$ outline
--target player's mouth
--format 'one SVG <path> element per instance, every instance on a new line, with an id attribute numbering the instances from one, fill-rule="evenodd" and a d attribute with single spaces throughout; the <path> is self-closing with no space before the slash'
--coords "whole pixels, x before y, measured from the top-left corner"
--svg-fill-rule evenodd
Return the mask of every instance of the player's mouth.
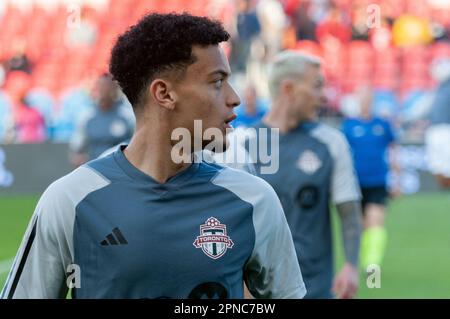
<path id="1" fill-rule="evenodd" d="M 228 129 L 232 129 L 231 122 L 237 118 L 237 116 L 238 115 L 234 114 L 228 118 L 224 121 L 225 125 L 225 128 Z"/>

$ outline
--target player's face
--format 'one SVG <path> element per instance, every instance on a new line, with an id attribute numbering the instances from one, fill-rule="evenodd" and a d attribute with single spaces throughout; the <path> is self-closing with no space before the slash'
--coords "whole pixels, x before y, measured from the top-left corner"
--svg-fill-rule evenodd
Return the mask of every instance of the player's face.
<path id="1" fill-rule="evenodd" d="M 221 146 L 225 145 L 226 138 L 225 137 L 226 130 L 231 128 L 230 123 L 235 117 L 233 109 L 240 104 L 240 99 L 228 81 L 230 74 L 230 69 L 229 64 L 222 48 L 212 45 L 207 47 L 194 46 L 192 52 L 196 59 L 196 62 L 188 66 L 183 78 L 175 87 L 178 96 L 175 111 L 177 112 L 175 122 L 175 128 L 180 127 L 186 128 L 190 131 L 192 136 L 198 140 L 199 136 L 194 136 L 194 120 L 202 120 L 202 133 L 209 128 L 218 128 L 222 134 L 211 139 Z M 201 144 L 205 146 L 211 141 L 203 140 Z"/>
<path id="2" fill-rule="evenodd" d="M 315 119 L 318 107 L 319 107 L 325 102 L 324 89 L 324 76 L 319 67 L 311 66 L 307 66 L 302 79 L 296 82 L 293 93 L 293 101 L 292 106 L 299 119 L 304 120 L 311 120 Z"/>
<path id="3" fill-rule="evenodd" d="M 111 107 L 117 97 L 117 85 L 111 79 L 104 77 L 105 78 L 100 78 L 97 82 L 94 93 L 95 98 L 100 106 L 103 107 L 108 108 L 106 107 Z"/>
<path id="4" fill-rule="evenodd" d="M 365 117 L 369 117 L 371 115 L 372 111 L 372 104 L 373 100 L 372 93 L 371 89 L 368 87 L 362 87 L 358 89 L 357 95 L 359 99 L 361 108 L 361 115 Z"/>

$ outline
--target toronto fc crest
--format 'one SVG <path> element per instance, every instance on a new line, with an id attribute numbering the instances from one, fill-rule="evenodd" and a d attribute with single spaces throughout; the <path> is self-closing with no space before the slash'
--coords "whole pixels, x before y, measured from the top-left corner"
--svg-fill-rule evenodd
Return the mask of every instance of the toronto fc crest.
<path id="1" fill-rule="evenodd" d="M 313 152 L 309 150 L 305 150 L 300 156 L 297 162 L 297 167 L 305 173 L 309 175 L 313 174 L 322 167 L 322 162 L 317 155 Z"/>
<path id="2" fill-rule="evenodd" d="M 232 248 L 234 244 L 230 237 L 227 234 L 226 225 L 221 224 L 219 220 L 213 217 L 209 217 L 204 224 L 200 225 L 200 235 L 196 239 L 193 244 L 197 248 L 201 248 L 204 253 L 209 257 L 213 259 L 217 259 L 223 256 L 226 252 L 228 248 Z"/>

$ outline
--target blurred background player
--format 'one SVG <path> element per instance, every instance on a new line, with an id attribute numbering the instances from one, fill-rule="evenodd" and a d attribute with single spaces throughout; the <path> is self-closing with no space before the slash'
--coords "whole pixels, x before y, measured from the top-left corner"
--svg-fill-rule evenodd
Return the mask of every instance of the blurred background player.
<path id="1" fill-rule="evenodd" d="M 257 13 L 253 5 L 251 0 L 236 0 L 236 20 L 234 28 L 234 36 L 232 40 L 233 49 L 230 58 L 230 65 L 232 70 L 236 75 L 241 74 L 245 74 L 247 70 L 247 65 L 248 61 L 251 56 L 251 48 L 253 40 L 260 34 L 261 28 Z"/>
<path id="2" fill-rule="evenodd" d="M 71 158 L 73 165 L 78 166 L 89 160 L 95 159 L 105 151 L 123 141 L 131 138 L 134 130 L 134 115 L 124 106 L 119 94 L 119 88 L 116 82 L 112 80 L 111 76 L 107 74 L 103 74 L 98 80 L 94 94 L 96 102 L 96 106 L 94 110 L 87 111 L 80 119 L 70 144 L 71 152 L 72 150 Z"/>
<path id="3" fill-rule="evenodd" d="M 237 118 L 232 122 L 233 127 L 250 127 L 261 121 L 261 120 L 265 113 L 267 108 L 263 101 L 259 98 L 257 94 L 256 89 L 252 84 L 248 84 L 244 90 L 243 99 L 241 106 L 237 110 Z"/>
<path id="4" fill-rule="evenodd" d="M 13 132 L 15 141 L 19 143 L 43 143 L 46 139 L 46 128 L 44 116 L 32 105 L 32 101 L 29 97 L 28 94 L 31 84 L 31 80 L 28 74 L 22 71 L 14 71 L 9 74 L 8 83 L 10 90 L 10 100 L 12 104 L 11 113 L 11 118 L 14 120 L 10 123 L 14 126 Z"/>
<path id="5" fill-rule="evenodd" d="M 430 115 L 430 125 L 426 133 L 426 146 L 430 169 L 434 174 L 440 186 L 444 188 L 450 188 L 450 57 L 442 59 L 435 62 L 432 71 L 438 82 L 438 86 L 432 103 Z"/>
<path id="6" fill-rule="evenodd" d="M 340 298 L 353 298 L 357 292 L 359 278 L 358 269 L 358 260 L 361 224 L 360 194 L 347 141 L 341 132 L 317 121 L 316 111 L 324 102 L 324 80 L 320 60 L 308 55 L 292 51 L 286 51 L 277 55 L 269 73 L 269 87 L 272 99 L 272 106 L 260 124 L 256 125 L 258 136 L 260 128 L 279 128 L 280 132 L 279 146 L 268 143 L 272 153 L 279 152 L 279 171 L 273 174 L 261 174 L 261 162 L 258 157 L 255 166 L 257 174 L 273 186 L 282 203 L 294 240 L 304 280 L 307 287 L 307 298 L 332 298 L 333 294 Z M 330 215 L 330 201 L 336 205 L 341 220 L 345 254 L 345 264 L 333 281 L 333 254 Z"/>
<path id="7" fill-rule="evenodd" d="M 387 241 L 387 235 L 384 225 L 385 210 L 389 194 L 388 185 L 389 162 L 392 162 L 393 172 L 398 172 L 397 166 L 394 161 L 388 161 L 395 158 L 395 137 L 390 123 L 382 118 L 374 116 L 372 109 L 373 101 L 373 94 L 370 86 L 361 86 L 356 94 L 360 107 L 360 116 L 353 118 L 349 118 L 343 122 L 343 131 L 352 149 L 354 162 L 361 190 L 364 219 L 364 231 L 361 242 L 361 249 L 360 262 L 363 269 L 372 264 L 381 265 Z M 393 193 L 398 193 L 398 189 L 393 189 Z"/>

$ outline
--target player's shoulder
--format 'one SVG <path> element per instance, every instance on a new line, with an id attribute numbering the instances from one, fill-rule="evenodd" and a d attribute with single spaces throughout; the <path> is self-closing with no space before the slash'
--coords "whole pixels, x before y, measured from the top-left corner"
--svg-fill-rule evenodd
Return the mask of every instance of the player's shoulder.
<path id="1" fill-rule="evenodd" d="M 356 118 L 352 117 L 347 117 L 349 118 L 345 118 L 342 122 L 342 127 L 345 128 L 350 128 L 357 125 L 361 125 L 361 121 Z"/>
<path id="2" fill-rule="evenodd" d="M 75 207 L 79 202 L 91 192 L 104 187 L 111 183 L 110 181 L 93 169 L 87 165 L 82 165 L 68 174 L 58 179 L 49 185 L 41 197 L 39 204 L 42 206 L 49 208 Z"/>
<path id="3" fill-rule="evenodd" d="M 346 138 L 343 132 L 340 130 L 327 124 L 321 123 L 317 123 L 317 125 L 311 130 L 310 134 L 321 141 L 328 145 L 337 145 L 335 144 L 341 145 L 346 142 Z"/>
<path id="4" fill-rule="evenodd" d="M 254 204 L 256 202 L 263 202 L 277 199 L 277 196 L 273 188 L 263 179 L 259 177 L 242 170 L 229 167 L 221 167 L 212 180 L 212 183 L 223 187 L 231 191 L 246 201 L 250 201 Z"/>
<path id="5" fill-rule="evenodd" d="M 334 160 L 342 160 L 342 155 L 346 155 L 349 151 L 348 141 L 343 132 L 327 124 L 320 123 L 309 133 L 320 142 L 326 146 L 331 155 Z"/>
<path id="6" fill-rule="evenodd" d="M 380 124 L 384 126 L 389 127 L 391 125 L 390 121 L 384 118 L 380 117 L 376 117 L 374 120 L 375 125 L 376 124 Z"/>
<path id="7" fill-rule="evenodd" d="M 64 176 L 58 179 L 50 185 L 48 189 L 49 189 L 53 192 L 61 192 L 68 191 L 72 190 L 76 188 L 88 188 L 90 184 L 97 183 L 109 183 L 110 181 L 106 178 L 99 172 L 90 165 L 92 163 L 96 161 L 91 161 L 77 168 L 71 172 Z M 106 159 L 102 159 L 103 161 Z"/>
<path id="8" fill-rule="evenodd" d="M 83 110 L 77 119 L 78 124 L 84 125 L 88 123 L 88 122 L 92 120 L 96 117 L 97 113 L 95 108 L 89 108 L 84 110 Z"/>
<path id="9" fill-rule="evenodd" d="M 87 168 L 91 170 L 95 174 L 102 177 L 102 178 L 111 182 L 113 181 L 122 180 L 123 178 L 127 178 L 120 166 L 118 162 L 123 155 L 121 156 L 122 152 L 122 148 L 127 145 L 125 141 L 124 144 L 120 144 L 114 147 L 107 152 L 103 153 L 98 157 L 84 164 Z"/>

